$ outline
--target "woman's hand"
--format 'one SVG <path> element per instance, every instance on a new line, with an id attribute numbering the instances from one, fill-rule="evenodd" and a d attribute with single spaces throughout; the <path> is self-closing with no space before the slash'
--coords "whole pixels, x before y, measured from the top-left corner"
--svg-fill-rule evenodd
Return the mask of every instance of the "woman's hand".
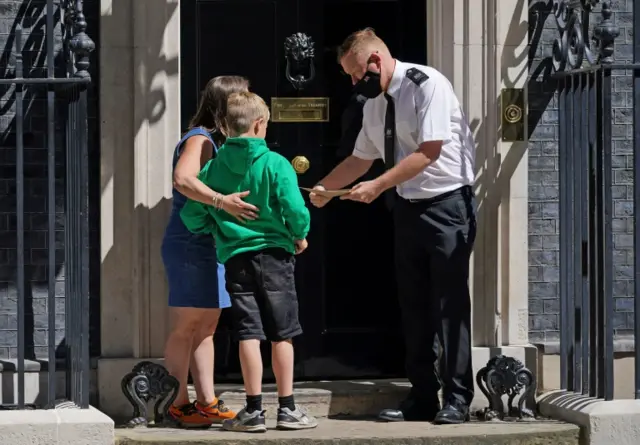
<path id="1" fill-rule="evenodd" d="M 248 220 L 255 220 L 259 211 L 257 207 L 251 204 L 245 202 L 241 199 L 249 195 L 249 191 L 245 191 L 224 196 L 222 202 L 222 210 L 223 210 L 236 218 L 241 222 Z"/>

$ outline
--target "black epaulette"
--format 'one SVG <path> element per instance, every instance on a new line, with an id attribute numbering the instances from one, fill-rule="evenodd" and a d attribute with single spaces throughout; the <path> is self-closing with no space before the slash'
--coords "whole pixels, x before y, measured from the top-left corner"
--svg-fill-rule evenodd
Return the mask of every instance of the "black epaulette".
<path id="1" fill-rule="evenodd" d="M 425 81 L 429 79 L 429 76 L 420 70 L 416 68 L 411 68 L 406 71 L 406 77 L 408 78 L 414 83 L 418 86 L 421 86 Z"/>
<path id="2" fill-rule="evenodd" d="M 368 99 L 366 96 L 359 94 L 358 93 L 355 97 L 355 101 L 361 104 L 364 104 Z"/>

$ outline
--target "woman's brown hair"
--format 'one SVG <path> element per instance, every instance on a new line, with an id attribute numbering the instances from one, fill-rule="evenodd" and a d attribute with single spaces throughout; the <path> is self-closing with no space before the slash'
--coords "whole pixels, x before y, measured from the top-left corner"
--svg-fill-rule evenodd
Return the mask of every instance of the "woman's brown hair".
<path id="1" fill-rule="evenodd" d="M 249 88 L 249 81 L 245 77 L 239 76 L 218 76 L 211 79 L 207 84 L 202 93 L 197 111 L 191 119 L 189 123 L 189 130 L 198 127 L 203 127 L 213 135 L 217 143 L 221 142 L 227 133 L 225 127 L 225 120 L 227 105 L 227 100 L 230 94 L 238 92 L 246 92 Z"/>

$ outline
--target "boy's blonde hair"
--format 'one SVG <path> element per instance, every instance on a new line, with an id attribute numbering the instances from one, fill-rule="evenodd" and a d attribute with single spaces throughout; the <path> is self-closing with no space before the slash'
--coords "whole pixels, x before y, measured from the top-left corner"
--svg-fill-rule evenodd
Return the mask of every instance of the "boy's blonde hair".
<path id="1" fill-rule="evenodd" d="M 237 92 L 231 94 L 227 101 L 227 108 L 225 129 L 228 136 L 235 137 L 248 132 L 254 122 L 260 119 L 269 120 L 270 114 L 269 109 L 263 99 L 255 93 L 247 92 Z"/>
<path id="2" fill-rule="evenodd" d="M 357 56 L 362 52 L 375 49 L 376 50 L 388 53 L 389 51 L 385 43 L 376 34 L 373 28 L 367 26 L 367 28 L 353 32 L 348 36 L 338 48 L 337 53 L 338 64 L 348 54 L 352 53 Z"/>

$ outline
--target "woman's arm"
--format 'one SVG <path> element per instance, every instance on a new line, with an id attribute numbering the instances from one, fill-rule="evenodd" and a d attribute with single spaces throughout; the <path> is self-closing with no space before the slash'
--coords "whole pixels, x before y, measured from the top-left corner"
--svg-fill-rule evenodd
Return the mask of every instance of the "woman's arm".
<path id="1" fill-rule="evenodd" d="M 182 194 L 191 199 L 207 205 L 211 205 L 216 197 L 221 195 L 211 189 L 198 179 L 198 175 L 203 166 L 212 155 L 213 149 L 213 144 L 204 136 L 198 134 L 187 139 L 184 145 L 173 174 L 173 186 Z"/>
<path id="2" fill-rule="evenodd" d="M 224 196 L 210 188 L 198 179 L 198 175 L 204 165 L 212 157 L 213 145 L 204 135 L 194 135 L 187 140 L 174 170 L 173 179 L 173 184 L 176 189 L 188 198 L 206 205 L 212 205 L 216 197 Z M 243 202 L 241 197 L 246 196 L 247 192 L 230 194 L 223 197 L 222 209 L 239 219 L 255 219 L 258 209 L 253 205 Z"/>

